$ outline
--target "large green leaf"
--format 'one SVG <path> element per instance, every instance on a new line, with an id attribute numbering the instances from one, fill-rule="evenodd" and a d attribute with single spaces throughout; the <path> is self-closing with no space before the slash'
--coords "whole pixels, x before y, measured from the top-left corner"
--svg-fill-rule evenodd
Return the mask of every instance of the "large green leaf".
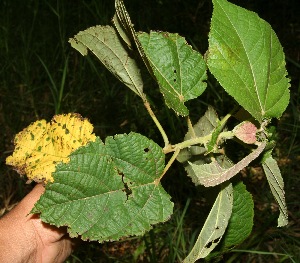
<path id="1" fill-rule="evenodd" d="M 289 81 L 286 77 L 285 59 L 282 47 L 275 33 L 269 24 L 260 18 L 254 13 L 230 3 L 225 0 L 213 0 L 214 7 L 209 36 L 209 47 L 207 61 L 209 69 L 228 93 L 255 118 L 260 122 L 265 118 L 280 117 L 288 105 L 289 99 Z"/>
<path id="2" fill-rule="evenodd" d="M 194 173 L 189 174 L 196 185 L 200 184 L 206 186 L 206 187 L 215 186 L 224 182 L 230 179 L 244 168 L 248 166 L 250 162 L 257 158 L 262 152 L 266 146 L 266 142 L 264 141 L 254 150 L 252 152 L 237 163 L 233 165 L 229 168 L 222 166 L 217 159 L 212 162 L 207 164 L 198 164 L 190 163 L 192 169 Z"/>
<path id="3" fill-rule="evenodd" d="M 252 196 L 246 189 L 245 185 L 241 181 L 233 185 L 233 203 L 232 214 L 226 231 L 224 237 L 220 243 L 221 247 L 221 251 L 225 251 L 228 250 L 244 241 L 249 235 L 251 233 L 253 225 L 254 209 L 254 205 L 253 201 Z"/>
<path id="4" fill-rule="evenodd" d="M 273 195 L 279 206 L 280 214 L 279 213 L 278 223 L 279 228 L 288 224 L 288 213 L 286 204 L 285 199 L 285 195 L 283 178 L 282 178 L 280 170 L 276 161 L 271 157 L 273 156 L 270 156 L 266 158 L 262 164 L 265 173 Z"/>
<path id="5" fill-rule="evenodd" d="M 194 262 L 201 258 L 205 258 L 217 245 L 220 241 L 225 231 L 232 213 L 233 197 L 233 191 L 232 184 L 225 183 L 223 186 L 207 218 L 203 227 L 193 248 L 189 255 L 184 259 L 184 263 Z"/>
<path id="6" fill-rule="evenodd" d="M 116 30 L 110 26 L 95 26 L 80 32 L 69 40 L 70 44 L 83 55 L 87 55 L 89 49 L 96 56 L 106 68 L 122 82 L 133 91 L 142 98 L 145 99 L 145 96 L 143 92 L 143 83 L 139 67 L 134 59 L 129 55 L 128 51 L 124 46 L 119 37 Z"/>
<path id="7" fill-rule="evenodd" d="M 177 114 L 185 116 L 189 114 L 189 112 L 183 102 L 196 98 L 202 94 L 206 87 L 206 83 L 203 81 L 207 79 L 206 70 L 206 66 L 201 54 L 193 50 L 191 46 L 188 45 L 184 38 L 179 36 L 180 35 L 164 32 L 157 32 L 151 31 L 150 34 L 142 32 L 138 34 L 138 38 L 142 46 L 159 86 L 167 105 L 174 110 Z"/>
<path id="8" fill-rule="evenodd" d="M 53 175 L 55 181 L 46 185 L 46 190 L 33 209 L 32 213 L 41 213 L 41 219 L 45 222 L 58 226 L 67 226 L 71 237 L 80 235 L 83 240 L 98 240 L 99 242 L 117 240 L 124 236 L 139 235 L 151 229 L 152 225 L 169 219 L 173 209 L 173 205 L 170 198 L 161 185 L 159 180 L 164 168 L 164 155 L 162 149 L 155 143 L 142 135 L 132 133 L 106 138 L 105 145 L 99 138 L 71 154 L 69 164 L 59 164 L 56 171 Z"/>

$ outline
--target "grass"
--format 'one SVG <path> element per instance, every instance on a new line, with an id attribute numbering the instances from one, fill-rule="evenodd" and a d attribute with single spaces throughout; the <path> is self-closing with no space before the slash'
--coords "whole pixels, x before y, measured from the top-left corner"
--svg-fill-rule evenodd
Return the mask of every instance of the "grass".
<path id="1" fill-rule="evenodd" d="M 5 166 L 5 158 L 11 153 L 13 146 L 11 142 L 15 134 L 37 119 L 44 118 L 48 120 L 56 113 L 78 112 L 95 124 L 95 132 L 103 138 L 110 135 L 132 131 L 136 131 L 148 136 L 160 144 L 161 138 L 139 99 L 128 91 L 91 56 L 83 57 L 69 46 L 68 39 L 78 32 L 96 24 L 108 24 L 113 14 L 113 1 L 65 1 L 15 0 L 0 2 L 0 122 L 1 126 L 0 147 L 0 190 L 1 214 L 9 210 L 31 189 L 32 185 L 25 185 L 25 179 L 20 179 L 9 167 Z M 258 12 L 274 27 L 288 57 L 287 65 L 291 80 L 291 102 L 285 114 L 278 122 L 279 142 L 276 149 L 276 155 L 284 177 L 287 203 L 291 222 L 287 228 L 276 228 L 277 207 L 270 193 L 265 178 L 257 167 L 245 171 L 248 190 L 253 194 L 255 202 L 255 224 L 253 234 L 242 244 L 223 258 L 227 262 L 300 262 L 299 221 L 299 171 L 300 147 L 299 142 L 300 104 L 300 52 L 299 48 L 300 22 L 295 1 L 272 1 L 273 8 L 258 1 L 239 1 L 239 4 Z M 191 248 L 202 226 L 204 216 L 208 213 L 211 203 L 204 193 L 195 188 L 185 175 L 182 167 L 175 163 L 173 171 L 167 174 L 163 181 L 164 186 L 175 202 L 175 212 L 170 221 L 156 226 L 143 237 L 128 238 L 119 242 L 100 244 L 92 242 L 83 242 L 66 262 L 180 262 Z M 158 29 L 173 32 L 178 32 L 186 37 L 191 44 L 202 53 L 206 52 L 211 6 L 210 1 L 187 1 L 179 0 L 141 1 L 133 0 L 128 3 L 128 8 L 136 27 L 140 30 Z M 198 102 L 191 102 L 189 106 L 193 109 L 192 119 L 196 120 L 209 103 L 215 104 L 220 115 L 224 114 L 232 102 L 223 91 L 219 90 L 216 82 L 210 78 L 208 91 L 203 94 Z M 167 127 L 172 142 L 177 142 L 184 135 L 186 127 L 178 117 L 162 105 L 162 99 L 156 91 L 151 91 L 150 95 L 154 105 L 154 109 L 163 124 Z M 152 83 L 149 79 L 146 89 L 150 91 Z"/>

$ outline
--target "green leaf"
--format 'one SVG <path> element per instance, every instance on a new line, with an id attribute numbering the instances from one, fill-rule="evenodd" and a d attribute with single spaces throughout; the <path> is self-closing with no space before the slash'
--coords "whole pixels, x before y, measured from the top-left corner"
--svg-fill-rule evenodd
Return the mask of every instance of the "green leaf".
<path id="1" fill-rule="evenodd" d="M 164 97 L 166 104 L 178 114 L 184 116 L 188 116 L 189 112 L 184 103 L 189 100 L 196 98 L 202 94 L 206 87 L 206 83 L 203 81 L 207 79 L 206 70 L 206 66 L 201 54 L 193 50 L 191 46 L 188 45 L 184 38 L 177 34 L 173 34 L 166 32 L 157 32 L 151 31 L 150 34 L 144 33 L 145 32 L 138 33 L 138 38 L 142 46 L 160 88 L 160 90 Z"/>
<path id="2" fill-rule="evenodd" d="M 254 209 L 254 205 L 253 201 L 252 196 L 246 189 L 245 185 L 241 181 L 233 185 L 233 202 L 232 215 L 229 222 L 225 235 L 220 244 L 221 246 L 221 251 L 224 252 L 243 242 L 250 234 L 252 230 L 253 225 Z"/>
<path id="3" fill-rule="evenodd" d="M 190 165 L 194 172 L 190 174 L 192 177 L 193 182 L 197 185 L 200 184 L 204 185 L 206 187 L 215 186 L 224 182 L 230 179 L 244 168 L 248 166 L 250 162 L 257 158 L 262 152 L 266 146 L 266 142 L 264 141 L 252 152 L 247 156 L 237 163 L 229 168 L 225 168 L 221 166 L 217 160 L 215 160 L 208 164 L 199 164 L 201 165 L 190 163 Z"/>
<path id="4" fill-rule="evenodd" d="M 225 0 L 213 0 L 214 7 L 209 36 L 209 47 L 207 61 L 209 69 L 228 93 L 255 118 L 261 122 L 265 118 L 280 117 L 286 108 L 289 102 L 289 80 L 286 76 L 285 59 L 282 47 L 275 33 L 269 24 L 260 18 L 254 13 L 230 3 Z"/>
<path id="5" fill-rule="evenodd" d="M 203 227 L 193 248 L 189 255 L 184 259 L 184 263 L 194 262 L 201 258 L 205 258 L 217 245 L 220 241 L 225 231 L 232 213 L 233 197 L 233 189 L 231 183 L 224 185 L 217 198 L 209 214 Z"/>
<path id="6" fill-rule="evenodd" d="M 82 240 L 96 240 L 100 242 L 118 240 L 124 236 L 141 235 L 146 231 L 150 230 L 153 224 L 168 220 L 173 211 L 173 204 L 170 200 L 170 196 L 166 193 L 160 183 L 160 178 L 164 168 L 164 155 L 162 150 L 157 144 L 140 134 L 130 133 L 106 138 L 105 145 L 99 138 L 94 142 L 90 143 L 71 154 L 69 164 L 59 164 L 56 171 L 53 175 L 54 182 L 46 185 L 46 190 L 33 209 L 32 213 L 41 213 L 40 217 L 45 222 L 58 226 L 67 226 L 71 237 L 81 236 Z"/>
<path id="7" fill-rule="evenodd" d="M 285 195 L 283 178 L 282 178 L 280 170 L 276 161 L 271 156 L 267 158 L 266 158 L 262 164 L 265 173 L 273 195 L 279 206 L 280 214 L 279 213 L 278 223 L 278 227 L 280 227 L 284 226 L 288 224 L 288 213 L 286 204 L 285 199 Z"/>
<path id="8" fill-rule="evenodd" d="M 135 60 L 129 56 L 127 49 L 123 45 L 115 29 L 110 26 L 95 26 L 80 32 L 72 38 L 69 41 L 72 47 L 76 49 L 83 55 L 87 55 L 89 49 L 97 57 L 106 68 L 122 82 L 144 100 L 145 96 L 143 92 L 143 82 L 139 68 Z"/>

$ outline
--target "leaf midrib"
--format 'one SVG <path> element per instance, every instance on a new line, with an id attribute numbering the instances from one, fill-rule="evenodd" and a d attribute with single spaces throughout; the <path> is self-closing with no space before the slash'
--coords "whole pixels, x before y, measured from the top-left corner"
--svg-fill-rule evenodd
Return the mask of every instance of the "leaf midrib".
<path id="1" fill-rule="evenodd" d="M 226 12 L 221 5 L 219 5 L 223 12 L 225 16 L 226 16 L 232 27 L 235 31 L 244 50 L 248 61 L 249 67 L 252 73 L 254 84 L 255 89 L 257 97 L 261 109 L 261 113 L 262 117 L 263 115 L 264 110 L 263 109 L 261 100 L 258 92 L 258 88 L 256 78 L 253 70 L 252 63 L 251 65 L 250 60 L 244 44 L 242 40 L 238 31 L 228 16 Z M 250 94 L 251 94 L 250 89 L 248 89 Z M 246 89 L 247 87 L 247 86 L 244 82 Z M 236 73 L 238 75 L 239 75 L 237 71 Z"/>

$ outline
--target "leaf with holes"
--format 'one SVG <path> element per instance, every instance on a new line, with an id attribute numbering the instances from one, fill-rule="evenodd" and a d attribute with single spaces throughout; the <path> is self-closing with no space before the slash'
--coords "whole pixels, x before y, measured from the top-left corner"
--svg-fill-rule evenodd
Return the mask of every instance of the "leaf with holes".
<path id="1" fill-rule="evenodd" d="M 151 31 L 150 34 L 144 33 L 145 32 L 138 33 L 138 38 L 142 46 L 160 88 L 160 90 L 164 97 L 166 104 L 178 114 L 186 117 L 189 113 L 187 107 L 183 104 L 187 101 L 196 98 L 202 94 L 206 87 L 205 81 L 207 77 L 206 72 L 206 65 L 201 54 L 193 50 L 191 46 L 188 45 L 185 39 L 177 34 L 175 34 L 164 32 L 157 32 Z"/>
<path id="2" fill-rule="evenodd" d="M 246 190 L 246 186 L 241 181 L 233 183 L 233 201 L 232 214 L 229 221 L 226 231 L 223 237 L 215 251 L 209 254 L 205 260 L 213 262 L 218 260 L 215 259 L 219 257 L 223 254 L 228 252 L 238 245 L 242 243 L 250 234 L 253 226 L 254 210 L 254 203 L 251 194 Z"/>
<path id="3" fill-rule="evenodd" d="M 164 155 L 162 150 L 157 144 L 140 134 L 131 133 L 111 137 L 107 137 L 104 144 L 99 138 L 71 154 L 69 163 L 58 165 L 54 175 L 54 182 L 46 186 L 46 190 L 34 207 L 32 213 L 41 213 L 40 217 L 45 222 L 58 226 L 67 226 L 71 237 L 81 236 L 82 240 L 96 240 L 100 242 L 118 240 L 124 236 L 141 235 L 150 230 L 154 224 L 168 220 L 173 210 L 173 204 L 170 200 L 170 196 L 165 191 L 159 182 L 164 169 Z"/>
<path id="4" fill-rule="evenodd" d="M 14 140 L 15 148 L 13 154 L 6 159 L 6 164 L 11 165 L 22 175 L 26 174 L 29 180 L 33 180 L 37 182 L 44 181 L 53 181 L 52 174 L 55 170 L 55 165 L 60 162 L 68 163 L 70 153 L 89 142 L 95 140 L 96 136 L 92 133 L 93 127 L 88 120 L 83 118 L 78 114 L 71 114 L 55 115 L 49 124 L 44 120 L 40 120 L 33 123 L 16 135 Z"/>
<path id="5" fill-rule="evenodd" d="M 133 91 L 142 98 L 145 99 L 145 96 L 143 92 L 143 82 L 139 68 L 135 60 L 131 57 L 121 41 L 115 29 L 110 26 L 95 26 L 80 32 L 72 38 L 69 41 L 72 47 L 79 51 L 83 55 L 87 55 L 89 49 L 96 57 L 97 57 L 106 68 L 122 82 Z"/>
<path id="6" fill-rule="evenodd" d="M 201 258 L 205 258 L 217 245 L 220 241 L 226 230 L 232 212 L 233 198 L 233 189 L 231 183 L 227 183 L 222 186 L 222 189 L 217 197 L 213 206 L 198 237 L 198 238 L 192 250 L 187 257 L 182 261 L 185 263 L 191 263 Z"/>
<path id="7" fill-rule="evenodd" d="M 209 46 L 207 60 L 207 64 L 209 69 L 227 92 L 254 117 L 260 122 L 265 118 L 280 117 L 288 105 L 289 99 L 289 80 L 286 76 L 285 60 L 282 47 L 275 33 L 269 24 L 260 18 L 253 12 L 249 11 L 230 3 L 225 0 L 213 0 L 214 7 L 209 36 Z"/>

